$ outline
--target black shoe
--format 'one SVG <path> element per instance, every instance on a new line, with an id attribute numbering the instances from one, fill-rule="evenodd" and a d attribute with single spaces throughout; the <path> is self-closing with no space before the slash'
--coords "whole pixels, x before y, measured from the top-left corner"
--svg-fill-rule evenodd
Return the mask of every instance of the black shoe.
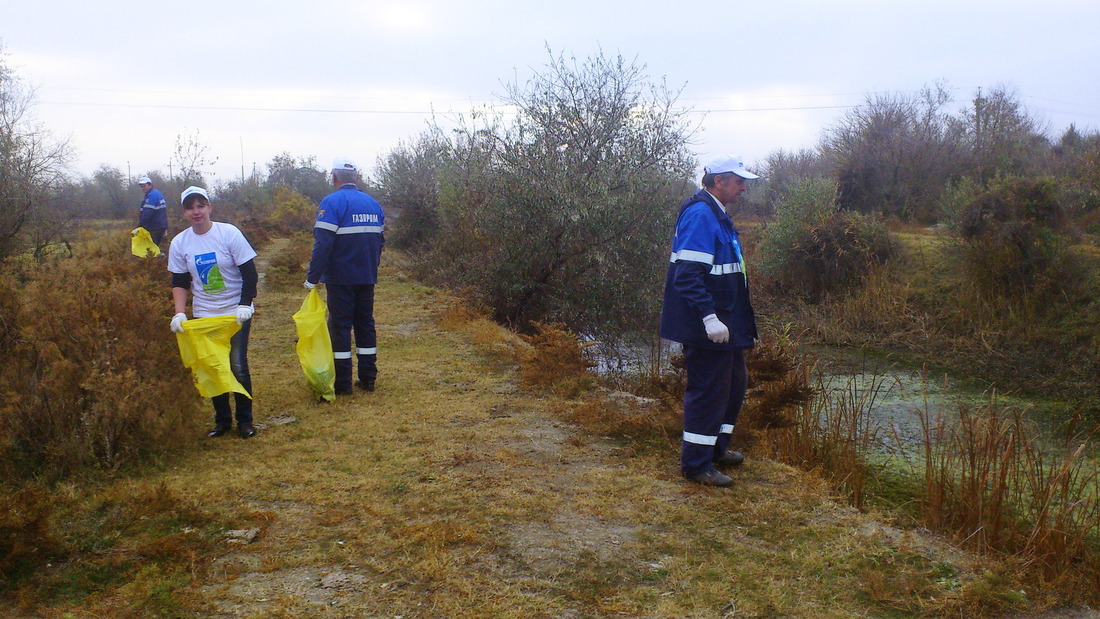
<path id="1" fill-rule="evenodd" d="M 684 475 L 689 480 L 706 486 L 723 487 L 727 487 L 733 484 L 733 479 L 714 469 L 709 470 L 693 475 Z"/>
<path id="2" fill-rule="evenodd" d="M 231 430 L 231 425 L 217 425 L 207 433 L 207 437 L 212 438 L 221 436 L 227 433 Z"/>
<path id="3" fill-rule="evenodd" d="M 372 378 L 368 380 L 360 380 L 356 382 L 356 387 L 363 391 L 370 392 L 374 392 L 375 388 L 375 382 Z"/>
<path id="4" fill-rule="evenodd" d="M 722 456 L 715 460 L 715 464 L 718 466 L 729 467 L 737 467 L 744 463 L 744 457 L 740 452 L 732 450 L 727 450 Z"/>
<path id="5" fill-rule="evenodd" d="M 335 395 L 340 396 L 344 396 L 351 395 L 355 392 L 350 388 L 348 389 L 335 389 Z"/>
<path id="6" fill-rule="evenodd" d="M 246 439 L 252 437 L 256 434 L 256 430 L 254 429 L 253 425 L 249 423 L 250 424 L 238 424 L 238 434 L 242 439 Z"/>

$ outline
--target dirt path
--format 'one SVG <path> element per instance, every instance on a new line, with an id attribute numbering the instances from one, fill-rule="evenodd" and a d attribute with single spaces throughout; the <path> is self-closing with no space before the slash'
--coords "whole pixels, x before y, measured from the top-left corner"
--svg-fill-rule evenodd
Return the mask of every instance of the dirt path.
<path id="1" fill-rule="evenodd" d="M 261 617 L 456 616 L 875 616 L 939 604 L 971 578 L 972 559 L 946 545 L 894 529 L 833 502 L 813 478 L 779 464 L 749 460 L 729 490 L 704 489 L 676 477 L 676 453 L 639 456 L 564 422 L 560 411 L 575 403 L 526 393 L 517 387 L 514 366 L 471 342 L 508 336 L 481 326 L 476 330 L 444 330 L 436 319 L 450 299 L 413 282 L 389 264 L 378 289 L 379 389 L 326 404 L 312 402 L 293 351 L 294 329 L 290 318 L 305 294 L 300 288 L 277 289 L 269 280 L 261 289 L 250 349 L 260 434 L 249 442 L 227 437 L 203 442 L 199 453 L 162 474 L 169 486 L 256 537 L 226 537 L 223 554 L 201 569 L 195 597 L 204 615 Z"/>

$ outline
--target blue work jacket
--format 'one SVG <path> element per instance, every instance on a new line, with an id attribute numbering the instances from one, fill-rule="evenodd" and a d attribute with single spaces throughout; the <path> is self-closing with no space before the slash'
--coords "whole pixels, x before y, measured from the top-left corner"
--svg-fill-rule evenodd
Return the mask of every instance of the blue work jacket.
<path id="1" fill-rule="evenodd" d="M 321 282 L 336 285 L 353 285 L 376 284 L 381 251 L 384 244 L 384 213 L 378 202 L 371 196 L 359 190 L 354 183 L 346 183 L 321 201 L 314 229 L 314 245 L 307 280 L 313 283 Z"/>
<path id="2" fill-rule="evenodd" d="M 693 347 L 717 350 L 727 350 L 752 347 L 757 336 L 757 329 L 750 298 L 738 234 L 729 216 L 705 190 L 701 190 L 682 204 L 677 221 L 665 286 L 660 328 L 661 337 Z M 703 317 L 713 313 L 730 329 L 729 343 L 715 344 L 707 337 Z"/>
<path id="3" fill-rule="evenodd" d="M 166 200 L 161 192 L 154 188 L 152 189 L 144 196 L 140 210 L 138 225 L 148 230 L 167 230 L 168 226 L 168 220 Z"/>

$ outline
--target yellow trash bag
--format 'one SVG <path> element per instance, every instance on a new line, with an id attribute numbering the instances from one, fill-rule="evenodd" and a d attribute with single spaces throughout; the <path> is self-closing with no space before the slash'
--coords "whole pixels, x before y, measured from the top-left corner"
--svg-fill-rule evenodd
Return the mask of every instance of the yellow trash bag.
<path id="1" fill-rule="evenodd" d="M 132 233 L 131 244 L 131 250 L 134 256 L 143 257 L 158 256 L 162 253 L 158 245 L 153 243 L 149 231 L 142 227 L 138 227 L 136 233 Z"/>
<path id="2" fill-rule="evenodd" d="M 190 319 L 182 323 L 183 332 L 176 334 L 177 342 L 184 365 L 192 371 L 194 381 L 202 397 L 212 397 L 231 392 L 240 393 L 252 397 L 233 375 L 230 363 L 230 339 L 241 329 L 234 315 Z"/>
<path id="3" fill-rule="evenodd" d="M 299 311 L 292 315 L 297 327 L 298 339 L 296 349 L 301 365 L 316 398 L 331 402 L 335 400 L 335 369 L 331 342 L 326 321 L 327 306 L 316 289 L 312 289 L 306 297 Z"/>

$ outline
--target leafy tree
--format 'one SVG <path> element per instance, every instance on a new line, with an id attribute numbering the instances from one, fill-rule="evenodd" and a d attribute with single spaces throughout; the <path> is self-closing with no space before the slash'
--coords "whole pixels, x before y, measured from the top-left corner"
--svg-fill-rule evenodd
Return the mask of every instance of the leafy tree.
<path id="1" fill-rule="evenodd" d="M 1053 167 L 1057 175 L 1063 179 L 1063 201 L 1068 211 L 1075 214 L 1090 214 L 1100 210 L 1100 131 L 1094 131 L 1084 134 L 1071 124 L 1053 149 Z M 1093 222 L 1097 218 L 1092 216 Z"/>
<path id="2" fill-rule="evenodd" d="M 267 187 L 270 191 L 279 186 L 288 188 L 308 198 L 317 204 L 333 190 L 328 171 L 319 167 L 314 156 L 296 158 L 285 152 L 275 156 L 268 165 Z"/>
<path id="3" fill-rule="evenodd" d="M 48 221 L 44 211 L 51 188 L 64 180 L 64 168 L 70 156 L 70 150 L 66 141 L 54 139 L 44 127 L 34 121 L 31 114 L 35 91 L 24 84 L 5 63 L 0 47 L 0 260 L 33 244 L 43 244 L 57 238 L 65 231 L 62 221 Z"/>
<path id="4" fill-rule="evenodd" d="M 686 147 L 693 132 L 674 105 L 677 94 L 647 81 L 643 65 L 600 54 L 581 62 L 551 55 L 549 64 L 525 83 L 508 83 L 503 101 L 517 111 L 512 121 L 475 112 L 458 129 L 439 176 L 439 233 L 424 264 L 428 273 L 451 285 L 468 288 L 494 310 L 496 319 L 524 328 L 536 321 L 561 321 L 577 331 L 606 339 L 655 330 L 670 232 L 684 185 L 695 164 Z"/>
<path id="5" fill-rule="evenodd" d="M 401 144 L 382 158 L 376 170 L 376 175 L 380 188 L 378 198 L 385 208 L 387 216 L 387 242 L 402 248 L 414 248 L 423 244 L 438 234 L 440 223 L 438 202 L 439 198 L 439 171 L 445 161 L 450 145 L 446 138 L 436 127 L 422 134 L 413 144 Z"/>
<path id="6" fill-rule="evenodd" d="M 235 179 L 217 184 L 215 189 L 219 202 L 230 205 L 238 212 L 255 213 L 271 202 L 272 198 L 271 192 L 268 186 L 260 181 L 255 174 L 243 180 Z"/>
<path id="7" fill-rule="evenodd" d="M 741 200 L 744 210 L 762 215 L 773 215 L 780 204 L 786 201 L 791 191 L 805 182 L 817 178 L 827 178 L 830 174 L 826 159 L 816 150 L 803 149 L 796 152 L 790 152 L 780 149 L 767 156 L 762 165 L 761 179 L 753 182 Z"/>
<path id="8" fill-rule="evenodd" d="M 100 196 L 100 202 L 105 209 L 101 216 L 120 218 L 132 215 L 132 211 L 136 209 L 137 200 L 133 199 L 137 194 L 130 185 L 120 169 L 112 167 L 106 164 L 101 164 L 93 173 L 91 178 L 94 188 Z"/>

